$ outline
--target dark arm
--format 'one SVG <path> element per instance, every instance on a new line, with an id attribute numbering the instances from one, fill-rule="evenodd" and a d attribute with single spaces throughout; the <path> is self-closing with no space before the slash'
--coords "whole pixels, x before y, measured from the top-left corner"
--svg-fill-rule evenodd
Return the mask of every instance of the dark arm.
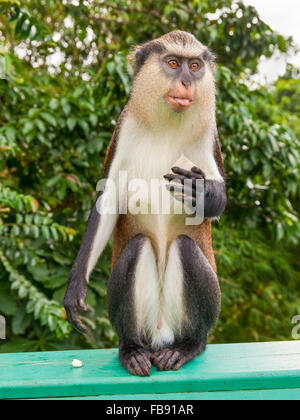
<path id="1" fill-rule="evenodd" d="M 100 193 L 96 202 L 93 207 L 88 220 L 86 229 L 81 246 L 70 273 L 68 286 L 63 303 L 66 310 L 68 321 L 78 330 L 82 332 L 87 330 L 80 317 L 78 311 L 86 312 L 88 309 L 85 303 L 87 292 L 87 288 L 89 277 L 101 254 L 106 245 L 118 219 L 118 214 L 101 212 L 103 202 L 110 190 L 106 190 Z"/>
<path id="2" fill-rule="evenodd" d="M 204 194 L 205 194 L 204 199 L 204 218 L 213 218 L 221 216 L 226 206 L 227 200 L 225 182 L 222 182 L 210 180 L 204 180 L 205 187 Z"/>
<path id="3" fill-rule="evenodd" d="M 96 203 L 95 203 L 90 214 L 83 240 L 76 258 L 69 275 L 69 280 L 67 290 L 64 299 L 63 304 L 66 310 L 68 321 L 78 330 L 82 332 L 87 330 L 78 313 L 78 310 L 85 312 L 89 309 L 85 303 L 87 294 L 88 274 L 88 264 L 96 234 L 97 229 L 100 224 L 100 217 L 101 217 L 96 208 Z"/>

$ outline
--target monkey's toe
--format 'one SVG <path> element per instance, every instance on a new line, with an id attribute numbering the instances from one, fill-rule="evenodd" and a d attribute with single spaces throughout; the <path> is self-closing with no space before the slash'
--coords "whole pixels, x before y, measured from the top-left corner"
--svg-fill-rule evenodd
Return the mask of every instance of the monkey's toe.
<path id="1" fill-rule="evenodd" d="M 123 366 L 133 375 L 145 377 L 146 376 L 150 376 L 151 363 L 150 358 L 150 353 L 146 350 L 142 348 L 136 348 L 129 351 L 123 349 L 120 354 L 120 360 Z"/>
<path id="2" fill-rule="evenodd" d="M 153 364 L 157 369 L 158 371 L 169 370 L 173 369 L 174 370 L 178 370 L 186 361 L 186 359 L 184 355 L 180 350 L 176 349 L 175 349 L 166 348 L 153 354 L 152 359 Z"/>

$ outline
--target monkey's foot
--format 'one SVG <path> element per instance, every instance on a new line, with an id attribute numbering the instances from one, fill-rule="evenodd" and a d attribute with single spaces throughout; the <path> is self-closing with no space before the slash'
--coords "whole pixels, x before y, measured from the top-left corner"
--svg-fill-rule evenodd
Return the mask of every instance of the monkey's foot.
<path id="1" fill-rule="evenodd" d="M 186 357 L 182 351 L 178 349 L 166 348 L 157 352 L 152 355 L 152 361 L 153 365 L 157 368 L 158 371 L 169 370 L 176 370 L 180 369 L 181 366 L 187 362 Z"/>
<path id="2" fill-rule="evenodd" d="M 165 348 L 154 353 L 151 358 L 153 364 L 157 369 L 158 371 L 169 370 L 178 370 L 186 363 L 194 359 L 198 355 L 205 349 L 206 343 L 199 343 L 192 345 L 176 345 Z"/>
<path id="3" fill-rule="evenodd" d="M 151 360 L 150 362 L 151 353 L 139 346 L 130 346 L 124 346 L 120 347 L 119 354 L 119 358 L 121 363 L 132 375 L 136 375 L 144 377 L 145 376 L 150 376 Z"/>

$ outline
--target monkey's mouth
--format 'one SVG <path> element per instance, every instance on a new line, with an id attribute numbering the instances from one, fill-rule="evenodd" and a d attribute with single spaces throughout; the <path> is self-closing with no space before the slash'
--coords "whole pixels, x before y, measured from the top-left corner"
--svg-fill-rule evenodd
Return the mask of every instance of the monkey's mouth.
<path id="1" fill-rule="evenodd" d="M 191 106 L 195 101 L 190 98 L 184 97 L 177 97 L 169 95 L 168 94 L 167 99 L 168 103 L 172 106 L 187 108 Z"/>

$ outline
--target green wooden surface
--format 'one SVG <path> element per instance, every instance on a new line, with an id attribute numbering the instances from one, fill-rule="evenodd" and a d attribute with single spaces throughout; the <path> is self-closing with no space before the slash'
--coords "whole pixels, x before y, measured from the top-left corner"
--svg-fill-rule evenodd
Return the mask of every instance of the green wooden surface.
<path id="1" fill-rule="evenodd" d="M 300 399 L 300 341 L 293 342 L 209 345 L 205 353 L 176 372 L 158 372 L 153 367 L 149 378 L 132 377 L 120 366 L 117 356 L 117 350 L 92 350 L 37 353 L 0 354 L 0 398 L 23 398 L 76 397 L 130 399 L 158 399 L 167 394 L 173 399 L 182 398 L 183 393 L 187 399 L 247 399 L 253 396 L 259 399 L 270 399 L 273 394 L 275 399 Z M 74 357 L 83 361 L 83 368 L 74 369 L 71 364 Z M 243 392 L 247 390 L 255 390 L 252 392 Z"/>
<path id="2" fill-rule="evenodd" d="M 283 400 L 289 400 L 300 401 L 300 388 L 295 389 L 261 390 L 233 391 L 188 393 L 156 394 L 116 395 L 109 396 L 109 401 L 110 400 L 184 400 L 230 400 L 262 400 L 274 401 Z M 59 398 L 59 400 L 71 400 L 75 399 L 86 400 L 107 400 L 108 396 L 102 395 L 97 396 L 79 397 L 71 397 Z"/>

